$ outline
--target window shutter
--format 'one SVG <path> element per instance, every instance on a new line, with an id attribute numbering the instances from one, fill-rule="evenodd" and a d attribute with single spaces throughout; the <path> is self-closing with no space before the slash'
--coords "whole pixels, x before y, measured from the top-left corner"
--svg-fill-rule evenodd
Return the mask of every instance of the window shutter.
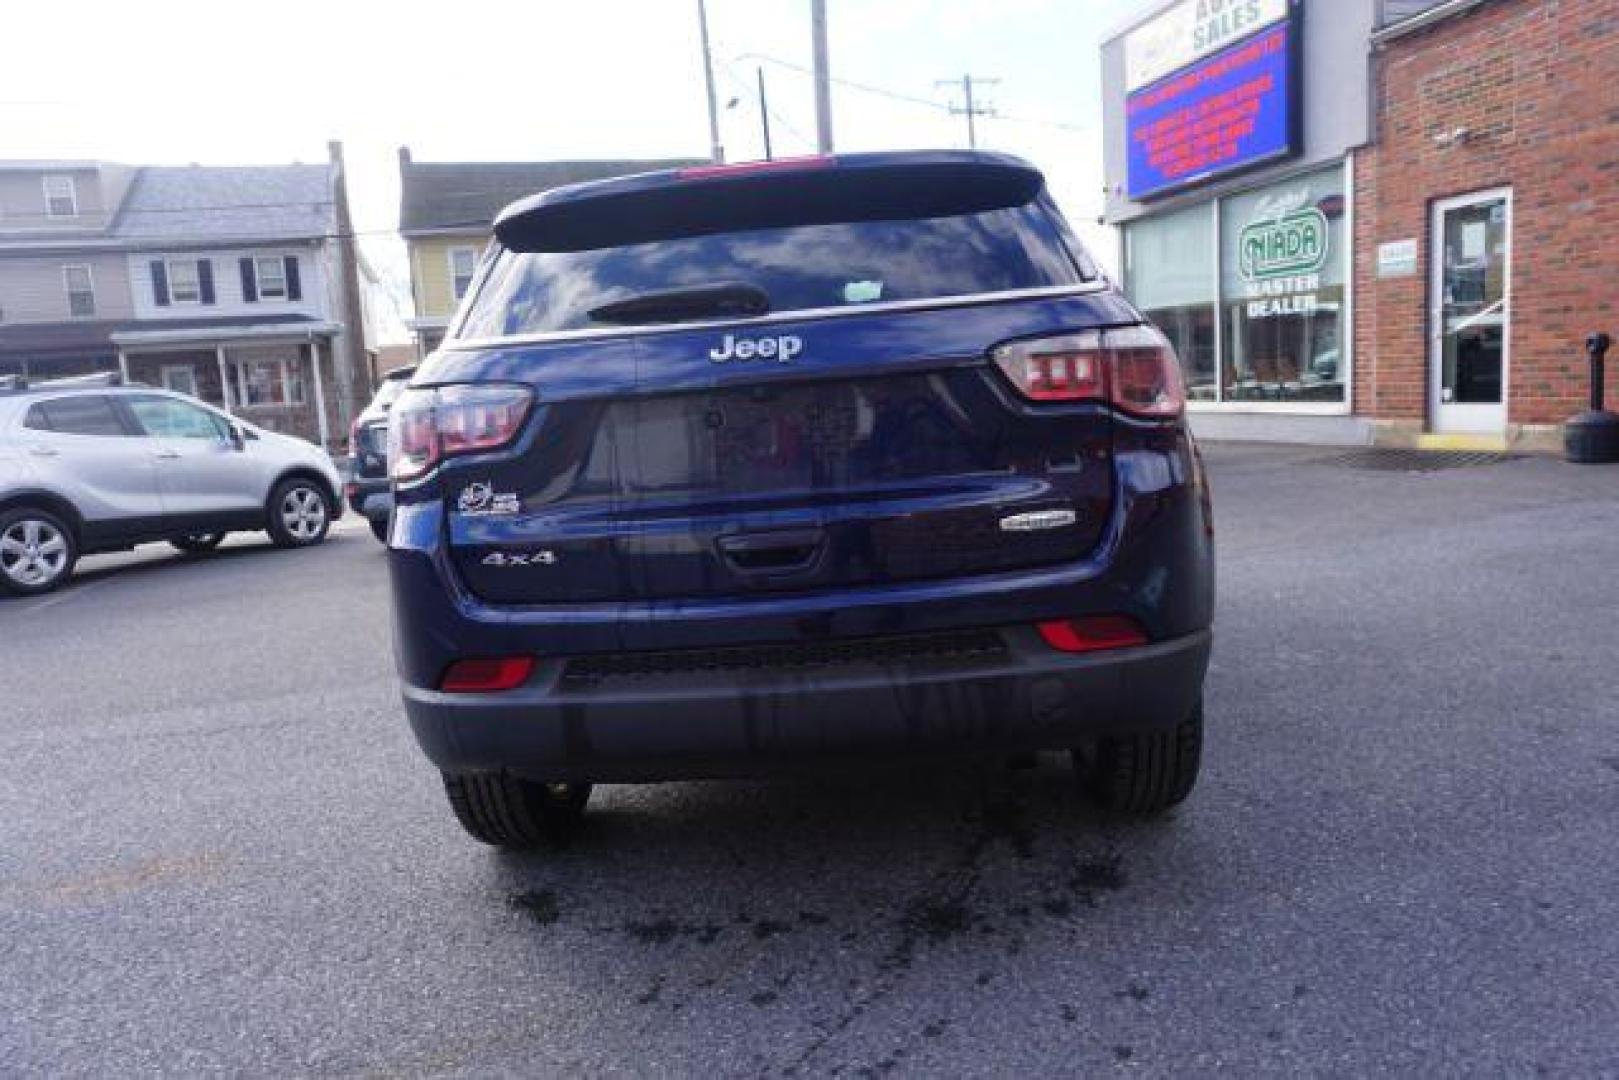
<path id="1" fill-rule="evenodd" d="M 296 301 L 301 299 L 301 287 L 299 267 L 299 259 L 295 256 L 285 256 L 284 260 L 287 296 L 289 300 Z"/>
<path id="2" fill-rule="evenodd" d="M 152 284 L 154 303 L 158 306 L 168 306 L 170 301 L 165 263 L 161 260 L 151 260 L 150 265 L 150 272 Z"/>
<path id="3" fill-rule="evenodd" d="M 256 282 L 256 270 L 253 258 L 241 258 L 239 262 L 243 300 L 247 302 L 256 302 L 258 298 Z"/>
<path id="4" fill-rule="evenodd" d="M 198 259 L 198 272 L 201 303 L 205 305 L 213 305 L 216 301 L 211 259 Z"/>

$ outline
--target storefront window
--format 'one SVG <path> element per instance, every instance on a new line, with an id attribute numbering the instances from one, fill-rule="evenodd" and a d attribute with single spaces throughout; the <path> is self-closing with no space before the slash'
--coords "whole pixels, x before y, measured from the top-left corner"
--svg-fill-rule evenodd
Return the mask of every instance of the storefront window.
<path id="1" fill-rule="evenodd" d="M 1135 305 L 1171 339 L 1180 358 L 1191 400 L 1212 401 L 1217 399 L 1216 349 L 1216 312 L 1213 209 L 1210 204 L 1130 224 L 1126 231 L 1126 288 Z"/>
<path id="2" fill-rule="evenodd" d="M 1226 199 L 1221 206 L 1221 293 L 1224 321 L 1223 400 L 1230 402 L 1309 402 L 1342 403 L 1345 399 L 1347 322 L 1345 304 L 1348 243 L 1342 168 L 1335 168 Z"/>

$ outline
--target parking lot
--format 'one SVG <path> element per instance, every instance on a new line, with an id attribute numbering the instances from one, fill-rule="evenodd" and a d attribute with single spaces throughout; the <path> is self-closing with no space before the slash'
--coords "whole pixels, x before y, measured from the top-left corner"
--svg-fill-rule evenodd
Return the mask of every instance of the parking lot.
<path id="1" fill-rule="evenodd" d="M 404 725 L 392 680 L 384 554 L 352 516 L 321 549 L 284 552 L 242 536 L 211 557 L 183 559 L 160 547 L 86 561 L 74 586 L 42 599 L 0 601 L 0 1070 L 52 1073 L 714 1073 L 726 1075 L 1265 1072 L 1598 1073 L 1619 1067 L 1619 472 L 1536 459 L 1418 474 L 1349 467 L 1333 449 L 1210 447 L 1220 539 L 1220 602 L 1204 781 L 1187 806 L 1156 824 L 1123 824 L 1084 808 L 1059 757 L 1030 770 L 951 764 L 803 780 L 599 789 L 585 830 L 565 852 L 496 855 L 462 835 Z"/>

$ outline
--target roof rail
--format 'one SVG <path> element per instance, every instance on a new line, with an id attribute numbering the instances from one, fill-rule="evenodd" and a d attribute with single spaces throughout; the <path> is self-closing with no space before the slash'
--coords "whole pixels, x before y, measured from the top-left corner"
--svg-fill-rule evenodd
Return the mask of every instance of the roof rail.
<path id="1" fill-rule="evenodd" d="M 125 380 L 120 372 L 102 372 L 76 376 L 60 377 L 31 384 L 39 388 L 59 388 L 113 386 L 125 385 Z"/>

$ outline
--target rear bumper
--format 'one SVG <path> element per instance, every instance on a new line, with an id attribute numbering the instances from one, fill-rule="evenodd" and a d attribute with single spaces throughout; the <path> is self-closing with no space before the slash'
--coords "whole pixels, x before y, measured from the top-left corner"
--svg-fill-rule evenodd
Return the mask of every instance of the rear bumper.
<path id="1" fill-rule="evenodd" d="M 431 761 L 449 772 L 506 770 L 536 779 L 626 782 L 751 775 L 792 770 L 817 763 L 888 755 L 1011 752 L 1067 748 L 1094 734 L 1168 728 L 1187 718 L 1201 690 L 1212 641 L 1208 631 L 1139 648 L 1076 656 L 1047 649 L 1032 629 L 1004 630 L 1005 649 L 992 655 L 937 661 L 849 663 L 821 673 L 786 669 L 666 672 L 578 685 L 564 677 L 565 661 L 543 664 L 524 688 L 498 694 L 449 695 L 406 685 L 404 702 L 414 734 Z"/>
<path id="2" fill-rule="evenodd" d="M 751 774 L 813 759 L 919 752 L 1061 748 L 1097 732 L 1165 728 L 1187 717 L 1206 672 L 1214 603 L 1213 534 L 1205 480 L 1193 445 L 1182 428 L 1116 423 L 1113 461 L 1117 497 L 1105 539 L 1086 560 L 1004 573 L 827 590 L 707 599 L 496 607 L 468 592 L 453 565 L 442 503 L 412 497 L 396 505 L 389 551 L 396 657 L 411 726 L 430 759 L 453 772 L 510 769 L 542 779 L 630 780 Z M 608 678 L 584 687 L 564 675 L 579 658 L 625 657 L 783 646 L 814 648 L 980 630 L 996 627 L 1003 649 L 967 660 L 878 661 L 861 650 L 858 661 L 809 669 L 773 664 Z M 1139 649 L 1075 656 L 1051 651 L 1031 628 L 1037 621 L 1091 615 L 1129 615 L 1156 643 Z M 448 664 L 461 658 L 515 655 L 544 658 L 527 685 L 511 692 L 479 696 L 443 695 L 434 690 Z"/>

